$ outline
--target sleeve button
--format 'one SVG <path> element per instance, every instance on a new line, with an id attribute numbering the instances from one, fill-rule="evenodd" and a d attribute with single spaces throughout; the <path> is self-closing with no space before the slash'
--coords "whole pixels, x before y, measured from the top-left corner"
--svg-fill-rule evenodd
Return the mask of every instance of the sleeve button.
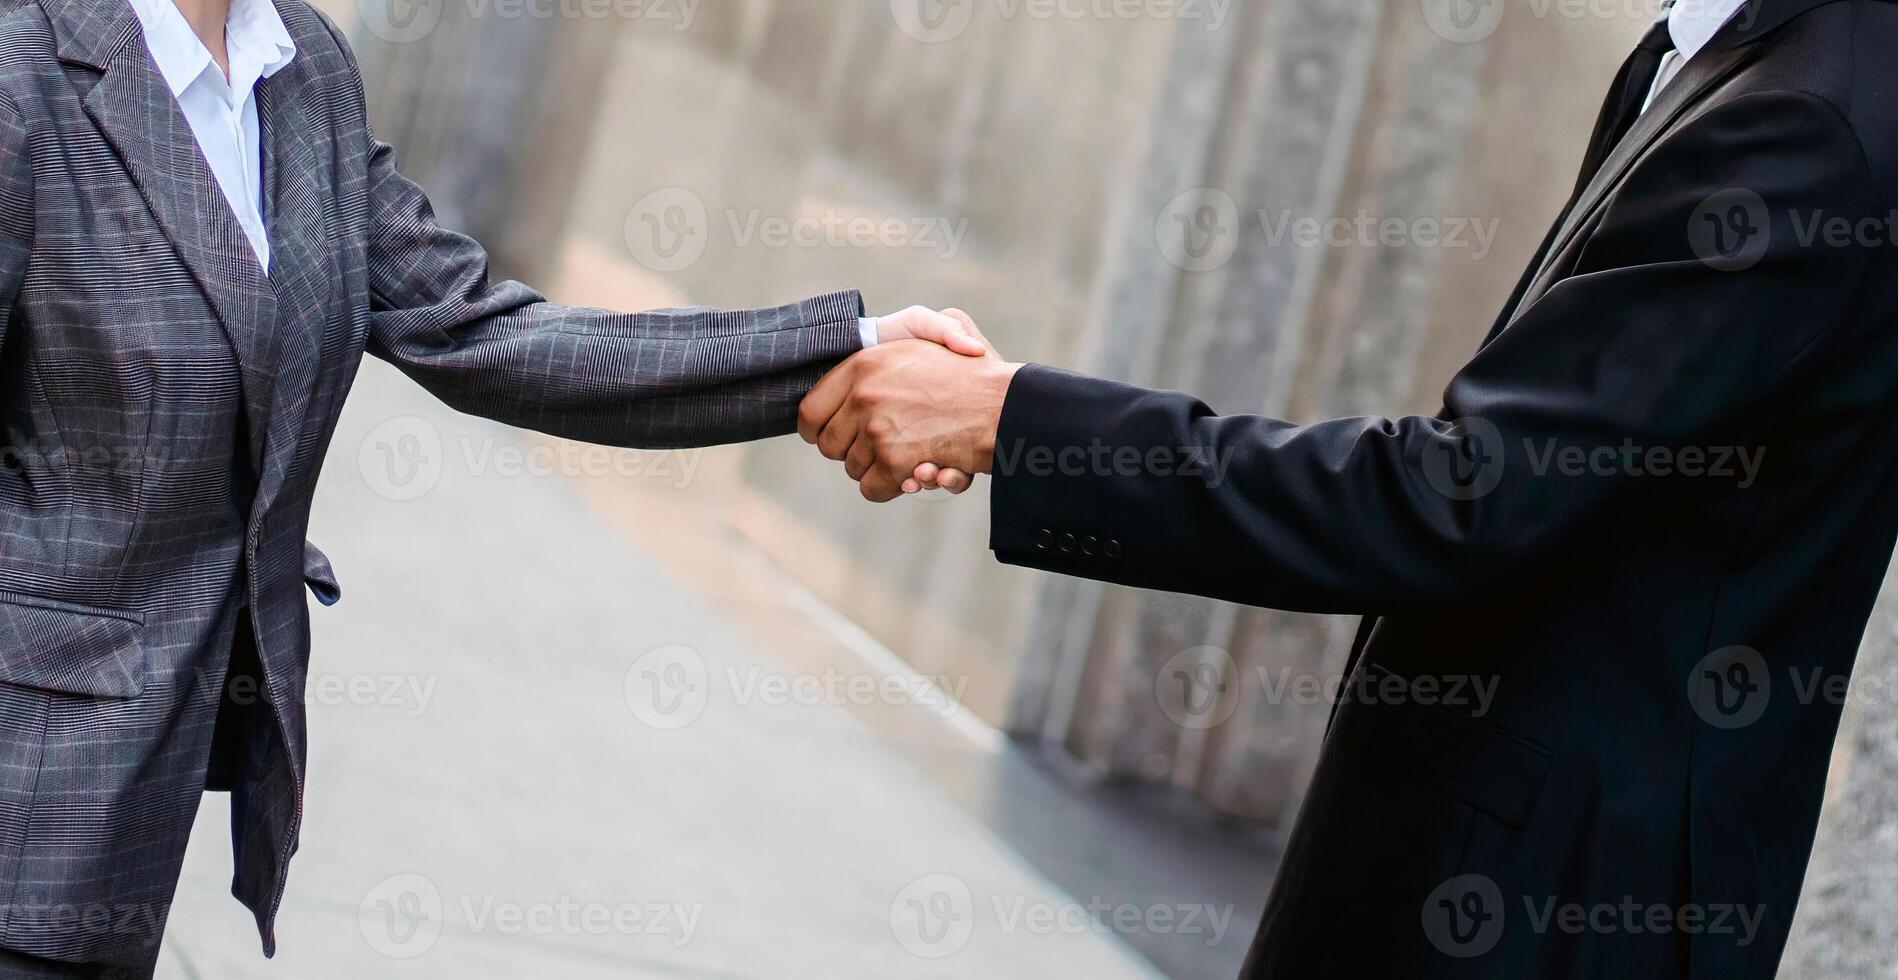
<path id="1" fill-rule="evenodd" d="M 1088 557 L 1094 557 L 1099 554 L 1100 544 L 1097 538 L 1089 536 L 1082 539 L 1080 546 L 1082 554 Z"/>
<path id="2" fill-rule="evenodd" d="M 1122 548 L 1121 543 L 1117 540 L 1108 540 L 1104 546 L 1104 551 L 1105 557 L 1111 560 L 1116 560 L 1120 558 L 1122 554 Z"/>
<path id="3" fill-rule="evenodd" d="M 1036 537 L 1035 546 L 1039 551 L 1047 551 L 1051 549 L 1053 545 L 1054 537 L 1052 531 L 1044 529 L 1040 531 Z"/>
<path id="4" fill-rule="evenodd" d="M 1073 553 L 1076 549 L 1077 542 L 1073 534 L 1070 533 L 1061 535 L 1059 543 L 1060 550 L 1064 553 Z"/>

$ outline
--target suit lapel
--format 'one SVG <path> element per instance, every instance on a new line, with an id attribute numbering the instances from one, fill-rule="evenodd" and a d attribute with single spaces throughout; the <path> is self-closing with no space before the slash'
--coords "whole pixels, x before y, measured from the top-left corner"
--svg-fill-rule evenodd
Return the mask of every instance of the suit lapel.
<path id="1" fill-rule="evenodd" d="M 274 328 L 279 337 L 278 372 L 269 407 L 271 424 L 268 444 L 273 448 L 296 445 L 318 375 L 328 319 L 328 228 L 311 129 L 299 94 L 309 88 L 294 63 L 258 85 L 257 95 L 264 164 L 265 218 L 272 246 L 271 280 L 278 303 Z M 266 486 L 274 484 L 271 470 L 264 471 Z"/>
<path id="2" fill-rule="evenodd" d="M 1504 314 L 1506 322 L 1493 329 L 1485 346 L 1559 281 L 1559 270 L 1566 266 L 1562 261 L 1581 229 L 1589 224 L 1632 166 L 1692 108 L 1701 102 L 1711 90 L 1737 72 L 1758 49 L 1754 45 L 1799 16 L 1841 0 L 1748 0 L 1715 38 L 1690 61 L 1602 164 L 1560 223 L 1550 243 L 1532 267 L 1531 287 L 1521 291 Z"/>
<path id="3" fill-rule="evenodd" d="M 1544 254 L 1533 285 L 1525 292 L 1510 315 L 1510 325 L 1559 280 L 1559 271 L 1567 266 L 1562 260 L 1582 228 L 1586 227 L 1632 167 L 1674 125 L 1720 83 L 1733 75 L 1756 50 L 1748 46 L 1722 46 L 1709 48 L 1690 61 L 1605 160 L 1568 213 L 1555 236 L 1553 245 Z"/>
<path id="4" fill-rule="evenodd" d="M 151 59 L 127 4 L 120 2 L 133 35 L 121 44 L 84 100 L 84 109 L 115 149 L 155 219 L 211 305 L 231 345 L 241 375 L 253 462 L 261 462 L 268 407 L 280 359 L 275 324 L 277 301 L 252 248 L 201 153 L 191 128 Z"/>

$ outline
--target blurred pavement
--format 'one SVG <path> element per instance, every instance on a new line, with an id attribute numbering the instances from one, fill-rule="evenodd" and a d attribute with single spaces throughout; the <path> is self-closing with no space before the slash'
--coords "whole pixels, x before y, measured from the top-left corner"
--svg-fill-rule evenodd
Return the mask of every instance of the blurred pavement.
<path id="1" fill-rule="evenodd" d="M 335 560 L 346 595 L 340 607 L 315 610 L 309 796 L 302 842 L 280 918 L 278 959 L 265 962 L 247 913 L 230 898 L 227 799 L 206 795 L 167 936 L 160 978 L 589 977 L 871 978 L 1153 977 L 1161 974 L 1096 921 L 1121 914 L 1146 917 L 1134 930 L 1190 934 L 1187 914 L 1208 930 L 1232 909 L 1087 907 L 1051 884 L 891 745 L 892 738 L 931 738 L 949 753 L 994 753 L 993 736 L 926 688 L 863 684 L 873 669 L 795 661 L 813 630 L 841 631 L 735 542 L 695 533 L 676 505 L 726 462 L 720 454 L 618 454 L 603 475 L 598 454 L 555 463 L 535 437 L 450 413 L 380 364 L 368 363 L 336 439 L 312 534 Z M 1191 941 L 1239 955 L 1256 919 L 1241 918 Z M 907 737 L 865 727 L 878 710 L 924 723 Z M 731 621 L 728 600 L 748 594 L 762 606 L 747 631 Z M 658 503 L 607 513 L 632 483 Z M 644 547 L 657 543 L 683 549 L 662 561 Z"/>

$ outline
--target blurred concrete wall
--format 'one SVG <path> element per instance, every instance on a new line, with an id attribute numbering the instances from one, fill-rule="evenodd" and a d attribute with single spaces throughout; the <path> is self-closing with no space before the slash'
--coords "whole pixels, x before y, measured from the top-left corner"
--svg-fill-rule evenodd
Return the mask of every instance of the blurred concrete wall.
<path id="1" fill-rule="evenodd" d="M 354 37 L 376 95 L 374 121 L 449 218 L 487 241 L 501 270 L 551 282 L 610 276 L 647 281 L 646 294 L 717 305 L 754 305 L 854 284 L 881 310 L 917 303 L 968 308 L 1008 355 L 1199 393 L 1221 410 L 1301 418 L 1434 411 L 1441 386 L 1474 348 L 1566 194 L 1599 97 L 1644 20 L 1522 0 L 1495 21 L 1457 22 L 1429 3 L 1353 0 L 1105 4 L 916 0 L 361 0 Z M 1276 825 L 1290 820 L 1315 751 L 1324 706 L 1280 700 L 1240 678 L 1278 670 L 1324 678 L 1339 668 L 1351 624 L 1062 580 L 996 566 L 986 551 L 986 501 L 973 497 L 873 509 L 806 447 L 789 440 L 748 451 L 750 496 L 731 519 L 813 588 L 927 672 L 966 675 L 974 708 L 1092 778 L 1167 784 L 1224 812 Z M 1209 666 L 1230 682 L 1230 699 L 1176 704 L 1166 685 Z M 1342 236 L 1326 243 L 1300 234 L 1309 225 Z"/>
<path id="2" fill-rule="evenodd" d="M 949 0 L 366 0 L 348 15 L 376 97 L 376 124 L 451 217 L 488 241 L 502 270 L 584 293 L 608 279 L 626 296 L 730 306 L 765 304 L 840 286 L 860 286 L 879 311 L 916 303 L 968 308 L 1008 355 L 1201 394 L 1223 412 L 1268 412 L 1293 419 L 1435 411 L 1442 386 L 1473 350 L 1569 190 L 1600 95 L 1652 12 L 1643 3 L 1466 5 L 1446 0 L 1279 0 L 1119 5 Z M 996 566 L 987 553 L 984 499 L 863 505 L 840 472 L 788 440 L 747 450 L 746 491 L 728 517 L 763 549 L 925 672 L 967 676 L 969 704 L 1084 779 L 1164 787 L 1224 814 L 1285 827 L 1310 773 L 1326 707 L 1253 680 L 1336 679 L 1353 624 L 1055 579 Z M 1890 918 L 1830 914 L 1861 899 L 1868 849 L 1895 867 L 1890 713 L 1853 712 L 1793 962 L 1834 963 L 1814 950 L 1840 929 L 1892 946 Z M 1867 658 L 1890 669 L 1898 629 L 1885 611 Z M 1313 223 L 1343 237 L 1315 244 L 1299 232 Z"/>

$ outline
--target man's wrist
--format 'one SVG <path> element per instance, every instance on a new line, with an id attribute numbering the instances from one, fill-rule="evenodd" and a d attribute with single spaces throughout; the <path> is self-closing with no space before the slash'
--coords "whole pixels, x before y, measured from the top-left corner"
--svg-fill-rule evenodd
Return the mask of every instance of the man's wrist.
<path id="1" fill-rule="evenodd" d="M 1001 419 L 1007 396 L 1015 377 L 1025 365 L 1017 363 L 996 362 L 993 367 L 982 372 L 980 384 L 984 392 L 983 403 L 988 412 L 980 431 L 982 435 L 980 442 L 974 447 L 976 473 L 990 474 L 995 468 L 995 457 Z"/>

